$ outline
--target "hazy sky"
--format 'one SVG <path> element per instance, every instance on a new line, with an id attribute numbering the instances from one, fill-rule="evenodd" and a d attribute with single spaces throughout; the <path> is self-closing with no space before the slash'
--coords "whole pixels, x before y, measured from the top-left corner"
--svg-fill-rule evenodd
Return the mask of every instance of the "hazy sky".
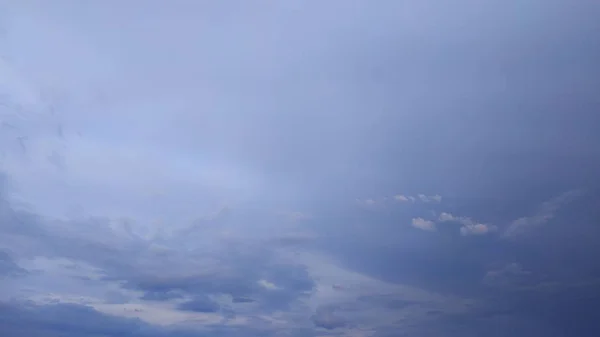
<path id="1" fill-rule="evenodd" d="M 0 0 L 0 330 L 11 336 L 295 336 L 597 336 L 599 332 L 600 268 L 595 261 L 600 232 L 600 3 L 590 0 L 477 1 L 473 0 L 283 1 L 150 1 Z"/>

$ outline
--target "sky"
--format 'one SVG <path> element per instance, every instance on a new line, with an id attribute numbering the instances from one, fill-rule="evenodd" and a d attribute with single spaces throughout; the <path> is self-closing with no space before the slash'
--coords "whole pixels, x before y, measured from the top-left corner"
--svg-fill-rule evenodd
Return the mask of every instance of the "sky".
<path id="1" fill-rule="evenodd" d="M 365 337 L 430 336 L 597 336 L 600 332 L 600 268 L 596 262 L 600 237 L 600 95 L 600 3 L 591 0 L 453 1 L 414 0 L 244 1 L 150 1 L 0 0 L 0 330 L 8 336 L 138 337 L 339 336 Z"/>

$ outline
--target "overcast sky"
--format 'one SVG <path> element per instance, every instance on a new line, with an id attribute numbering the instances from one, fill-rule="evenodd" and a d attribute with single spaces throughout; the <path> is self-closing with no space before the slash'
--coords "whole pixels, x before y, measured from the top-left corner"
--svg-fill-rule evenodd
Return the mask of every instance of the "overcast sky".
<path id="1" fill-rule="evenodd" d="M 453 1 L 414 0 L 329 1 L 158 1 L 0 0 L 0 330 L 11 336 L 297 336 L 597 336 L 599 332 L 600 268 L 595 261 L 600 229 L 600 3 L 591 0 Z"/>

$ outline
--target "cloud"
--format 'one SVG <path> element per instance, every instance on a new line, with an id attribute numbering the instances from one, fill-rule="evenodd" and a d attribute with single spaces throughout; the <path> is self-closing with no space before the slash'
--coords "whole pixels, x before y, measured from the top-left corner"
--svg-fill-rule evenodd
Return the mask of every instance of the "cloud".
<path id="1" fill-rule="evenodd" d="M 356 199 L 356 204 L 360 207 L 364 209 L 371 210 L 379 210 L 383 209 L 386 205 L 386 199 L 384 198 L 367 198 L 365 199 Z"/>
<path id="2" fill-rule="evenodd" d="M 443 222 L 450 221 L 455 221 L 456 217 L 451 214 L 446 212 L 444 212 L 439 215 L 439 220 Z"/>
<path id="3" fill-rule="evenodd" d="M 412 197 L 399 194 L 394 196 L 394 199 L 400 202 L 407 202 L 412 200 Z"/>
<path id="4" fill-rule="evenodd" d="M 600 85 L 597 8 L 594 2 L 528 1 L 526 6 L 505 2 L 366 1 L 351 3 L 335 0 L 324 2 L 173 2 L 145 2 L 143 10 L 129 3 L 1 2 L 0 15 L 0 241 L 1 304 L 0 331 L 17 336 L 121 335 L 152 336 L 299 336 L 476 336 L 497 334 L 499 326 L 513 335 L 594 335 L 594 304 L 599 270 L 589 257 L 598 255 L 597 203 L 587 200 L 559 209 L 549 203 L 533 214 L 530 208 L 565 190 L 584 185 L 594 192 L 600 173 L 597 89 Z M 430 236 L 403 223 L 436 233 Z M 435 219 L 444 210 L 449 217 Z"/>
<path id="5" fill-rule="evenodd" d="M 139 333 L 143 336 L 153 336 L 162 332 L 151 329 L 138 320 L 118 318 L 102 314 L 87 306 L 66 304 L 46 305 L 39 306 L 34 304 L 9 302 L 10 303 L 0 303 L 0 309 L 2 313 L 0 323 L 3 332 L 10 335 L 45 336 L 94 336 L 100 334 L 107 336 L 121 336 L 127 334 Z"/>
<path id="6" fill-rule="evenodd" d="M 470 235 L 481 235 L 486 234 L 490 232 L 495 231 L 496 227 L 484 224 L 467 224 L 460 228 L 460 231 L 461 235 L 465 236 Z"/>
<path id="7" fill-rule="evenodd" d="M 5 277 L 12 277 L 21 275 L 25 275 L 26 271 L 17 265 L 12 259 L 8 253 L 0 250 L 0 277 L 4 278 Z"/>
<path id="8" fill-rule="evenodd" d="M 70 304 L 60 304 L 38 305 L 28 302 L 13 302 L 0 302 L 0 327 L 4 333 L 14 336 L 84 336 L 127 336 L 132 335 L 144 337 L 164 337 L 179 336 L 190 337 L 213 336 L 237 336 L 242 333 L 249 336 L 271 336 L 275 333 L 265 329 L 259 325 L 251 327 L 247 326 L 242 328 L 234 325 L 226 325 L 210 328 L 198 327 L 198 323 L 169 326 L 150 325 L 138 319 L 119 317 L 102 313 L 89 306 Z M 297 330 L 292 327 L 291 331 Z"/>
<path id="9" fill-rule="evenodd" d="M 440 203 L 439 202 L 443 201 L 442 200 L 442 196 L 439 195 L 429 196 L 430 200 Z"/>
<path id="10" fill-rule="evenodd" d="M 557 211 L 566 204 L 583 195 L 583 190 L 571 190 L 543 203 L 534 215 L 519 218 L 511 222 L 509 226 L 504 231 L 501 235 L 505 238 L 513 238 L 527 233 L 534 228 L 542 225 L 548 222 L 554 218 Z"/>
<path id="11" fill-rule="evenodd" d="M 333 309 L 329 308 L 318 308 L 316 313 L 313 315 L 312 319 L 315 325 L 324 329 L 331 330 L 345 326 L 346 324 L 345 320 L 341 317 L 336 315 Z"/>
<path id="12" fill-rule="evenodd" d="M 460 229 L 460 234 L 464 236 L 473 235 L 483 235 L 497 230 L 497 227 L 493 225 L 479 223 L 468 217 L 458 217 L 446 212 L 442 212 L 438 217 L 439 221 L 444 222 L 456 222 L 462 224 L 462 226 Z"/>
<path id="13" fill-rule="evenodd" d="M 268 313 L 289 308 L 309 296 L 315 284 L 303 265 L 279 258 L 275 252 L 283 253 L 288 245 L 283 246 L 273 240 L 286 232 L 285 228 L 274 230 L 274 234 L 256 238 L 228 236 L 219 242 L 218 232 L 237 226 L 238 211 L 219 212 L 217 216 L 207 218 L 201 222 L 202 226 L 176 230 L 169 234 L 159 232 L 155 235 L 143 236 L 136 234 L 145 232 L 139 223 L 114 221 L 107 219 L 50 220 L 22 211 L 16 211 L 9 207 L 3 213 L 4 218 L 0 230 L 3 234 L 0 244 L 13 248 L 22 258 L 21 263 L 33 275 L 22 281 L 21 287 L 31 287 L 34 294 L 44 303 L 50 301 L 44 293 L 51 289 L 61 295 L 56 300 L 90 304 L 99 310 L 113 313 L 117 304 L 124 302 L 144 304 L 130 314 L 156 324 L 163 321 L 176 322 L 187 319 L 185 315 L 177 314 L 178 310 L 204 314 L 209 313 L 220 314 L 220 307 L 243 302 L 227 300 L 225 298 L 252 298 L 252 312 L 257 313 Z M 77 294 L 87 294 L 96 294 L 82 303 Z M 115 302 L 111 293 L 121 292 L 120 300 Z M 294 244 L 294 249 L 301 249 L 303 240 Z M 44 282 L 45 279 L 57 279 L 51 282 Z M 163 313 L 155 313 L 160 307 Z M 271 220 L 277 223 L 277 216 Z M 33 257 L 40 254 L 47 257 Z M 207 300 L 216 297 L 220 300 Z M 247 214 L 242 218 L 248 220 Z"/>
<path id="14" fill-rule="evenodd" d="M 185 302 L 180 304 L 178 308 L 182 310 L 189 311 L 205 313 L 211 313 L 218 312 L 220 308 L 218 304 L 205 296 L 201 297 L 197 297 L 190 301 Z"/>
<path id="15" fill-rule="evenodd" d="M 384 206 L 388 206 L 392 203 L 441 203 L 442 199 L 442 196 L 435 194 L 437 195 L 428 196 L 423 194 L 419 194 L 415 196 L 409 195 L 399 194 L 391 196 L 386 196 L 375 198 L 356 199 L 356 202 L 360 205 L 367 208 L 376 209 L 383 209 Z"/>
<path id="16" fill-rule="evenodd" d="M 250 303 L 254 302 L 254 300 L 250 298 L 239 297 L 235 297 L 232 299 L 233 303 Z"/>
<path id="17" fill-rule="evenodd" d="M 315 233 L 311 232 L 299 232 L 295 233 L 291 233 L 282 235 L 273 239 L 273 243 L 278 245 L 285 246 L 299 246 L 309 244 L 316 240 L 319 237 Z"/>
<path id="18" fill-rule="evenodd" d="M 169 290 L 165 291 L 149 291 L 145 292 L 143 296 L 139 298 L 143 300 L 156 301 L 167 301 L 169 300 L 183 298 L 183 294 L 180 292 Z"/>
<path id="19" fill-rule="evenodd" d="M 417 196 L 420 201 L 427 203 L 432 202 L 436 202 L 438 203 L 442 201 L 442 197 L 439 195 L 427 196 L 423 194 L 420 194 Z"/>
<path id="20" fill-rule="evenodd" d="M 393 199 L 399 202 L 412 202 L 419 201 L 425 203 L 440 203 L 442 200 L 442 196 L 438 195 L 439 194 L 428 196 L 424 194 L 419 194 L 416 196 L 398 194 L 393 197 Z"/>
<path id="21" fill-rule="evenodd" d="M 510 263 L 500 269 L 488 271 L 485 275 L 483 281 L 486 285 L 500 287 L 524 285 L 527 282 L 535 279 L 530 271 L 524 270 L 522 266 L 518 263 Z"/>
<path id="22" fill-rule="evenodd" d="M 436 227 L 434 222 L 429 220 L 426 220 L 422 218 L 413 218 L 412 221 L 412 226 L 419 229 L 427 231 L 436 231 Z"/>

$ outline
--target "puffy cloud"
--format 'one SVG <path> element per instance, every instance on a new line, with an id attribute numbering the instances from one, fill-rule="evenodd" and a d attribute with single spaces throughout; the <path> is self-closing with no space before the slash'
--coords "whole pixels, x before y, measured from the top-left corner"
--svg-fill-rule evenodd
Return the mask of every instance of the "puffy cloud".
<path id="1" fill-rule="evenodd" d="M 438 216 L 439 221 L 444 222 L 456 222 L 462 224 L 462 226 L 460 229 L 460 234 L 464 236 L 473 235 L 481 235 L 496 231 L 497 227 L 493 225 L 487 224 L 479 223 L 468 217 L 457 217 L 450 213 L 444 212 Z"/>
<path id="2" fill-rule="evenodd" d="M 444 212 L 439 215 L 439 220 L 443 222 L 448 221 L 455 221 L 456 218 L 451 214 L 446 212 Z"/>
<path id="3" fill-rule="evenodd" d="M 401 202 L 412 202 L 419 201 L 425 203 L 433 203 L 431 202 L 440 203 L 442 200 L 442 196 L 438 195 L 439 194 L 428 196 L 424 194 L 419 194 L 415 196 L 399 194 L 398 194 L 394 196 L 394 200 Z"/>
<path id="4" fill-rule="evenodd" d="M 496 230 L 496 227 L 491 225 L 477 223 L 475 224 L 464 224 L 460 229 L 460 231 L 461 235 L 465 236 L 470 235 L 482 235 Z"/>
<path id="5" fill-rule="evenodd" d="M 428 231 L 436 231 L 436 226 L 434 222 L 429 220 L 426 220 L 422 218 L 413 218 L 411 223 L 413 227 L 423 230 Z"/>
<path id="6" fill-rule="evenodd" d="M 439 202 L 443 201 L 442 200 L 442 196 L 439 195 L 429 196 L 430 200 L 440 203 Z"/>
<path id="7" fill-rule="evenodd" d="M 429 197 L 427 197 L 427 196 L 423 194 L 420 194 L 416 196 L 420 199 L 418 200 L 420 200 L 424 202 L 429 202 Z"/>
<path id="8" fill-rule="evenodd" d="M 394 196 L 394 199 L 400 202 L 406 202 L 411 201 L 411 197 L 400 194 Z"/>

